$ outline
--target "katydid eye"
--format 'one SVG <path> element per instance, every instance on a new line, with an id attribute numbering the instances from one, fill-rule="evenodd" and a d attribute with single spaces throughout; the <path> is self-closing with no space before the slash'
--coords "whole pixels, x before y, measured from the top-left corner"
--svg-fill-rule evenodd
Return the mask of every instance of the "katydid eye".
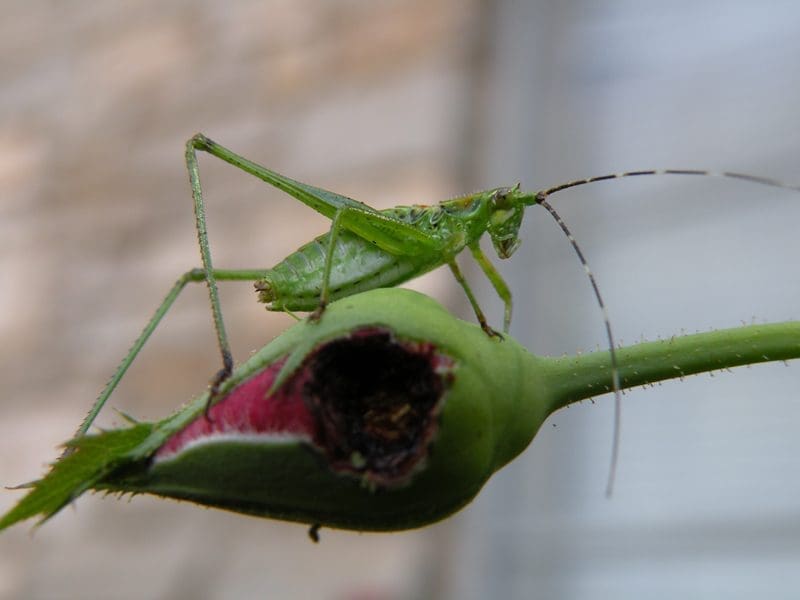
<path id="1" fill-rule="evenodd" d="M 498 209 L 504 209 L 509 206 L 508 197 L 508 190 L 506 189 L 496 191 L 493 200 L 494 206 Z"/>

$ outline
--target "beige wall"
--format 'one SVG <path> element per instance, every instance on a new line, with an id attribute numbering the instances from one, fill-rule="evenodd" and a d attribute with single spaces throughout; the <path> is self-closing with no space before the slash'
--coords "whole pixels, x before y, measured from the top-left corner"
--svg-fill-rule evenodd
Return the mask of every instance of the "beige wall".
<path id="1" fill-rule="evenodd" d="M 334 2 L 277 0 L 266 2 L 154 2 L 90 3 L 6 2 L 0 24 L 0 334 L 0 369 L 4 391 L 0 396 L 0 483 L 11 485 L 35 478 L 57 454 L 56 445 L 67 439 L 155 307 L 180 273 L 199 264 L 183 152 L 184 141 L 198 130 L 274 169 L 379 206 L 436 201 L 463 191 L 456 180 L 462 147 L 475 3 L 444 0 Z M 320 547 L 309 544 L 304 528 L 145 498 L 124 502 L 86 496 L 30 538 L 27 524 L 0 537 L 0 598 L 188 598 L 289 596 L 291 588 L 315 598 L 398 597 L 427 587 L 440 529 L 393 536 L 323 532 Z M 209 227 L 217 267 L 268 267 L 327 226 L 325 220 L 290 198 L 204 155 L 201 166 L 209 207 Z M 219 364 L 204 290 L 198 287 L 186 292 L 109 404 L 143 418 L 161 417 L 202 389 Z M 248 284 L 227 284 L 221 290 L 235 355 L 240 361 L 288 325 L 289 317 L 265 313 Z M 418 284 L 444 301 L 450 297 L 451 281 L 433 276 Z M 0 510 L 8 509 L 20 493 L 0 493 Z M 120 420 L 109 409 L 100 421 L 110 425 Z"/>

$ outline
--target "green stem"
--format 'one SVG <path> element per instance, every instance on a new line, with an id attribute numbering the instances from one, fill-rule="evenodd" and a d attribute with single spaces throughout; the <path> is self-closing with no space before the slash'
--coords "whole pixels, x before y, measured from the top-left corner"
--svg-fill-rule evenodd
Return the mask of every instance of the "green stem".
<path id="1" fill-rule="evenodd" d="M 626 389 L 693 374 L 764 362 L 800 358 L 800 322 L 786 322 L 774 324 L 746 326 L 637 344 L 616 350 L 622 388 Z M 596 352 L 584 355 L 545 359 L 544 378 L 551 395 L 551 410 L 611 391 L 610 360 L 608 352 Z"/>

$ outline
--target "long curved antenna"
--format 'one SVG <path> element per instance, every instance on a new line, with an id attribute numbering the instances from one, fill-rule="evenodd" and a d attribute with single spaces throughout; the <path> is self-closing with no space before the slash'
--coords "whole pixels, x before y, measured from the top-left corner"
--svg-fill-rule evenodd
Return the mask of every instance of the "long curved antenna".
<path id="1" fill-rule="evenodd" d="M 615 397 L 614 416 L 614 426 L 612 448 L 612 452 L 606 489 L 606 496 L 612 495 L 616 472 L 620 438 L 621 414 L 621 386 L 616 351 L 616 346 L 607 309 L 603 300 L 594 276 L 577 242 L 569 229 L 559 215 L 546 200 L 547 192 L 539 192 L 536 196 L 536 202 L 548 211 L 555 220 L 566 236 L 577 255 L 589 279 L 599 306 L 602 312 L 609 346 L 611 365 L 612 389 Z"/>
<path id="2" fill-rule="evenodd" d="M 564 190 L 592 183 L 616 179 L 639 176 L 668 175 L 686 175 L 735 179 L 762 185 L 795 191 L 800 191 L 800 185 L 787 184 L 774 179 L 734 172 L 688 169 L 653 169 L 616 173 L 576 180 L 554 186 L 535 193 L 535 201 L 548 211 L 565 234 L 577 255 L 590 281 L 596 298 L 602 312 L 609 346 L 612 376 L 612 387 L 615 398 L 613 443 L 605 496 L 612 496 L 619 454 L 621 419 L 621 387 L 614 340 L 608 313 L 593 274 L 578 244 L 563 220 L 546 200 L 548 196 Z"/>
<path id="3" fill-rule="evenodd" d="M 800 191 L 800 185 L 787 184 L 770 178 L 731 172 L 704 170 L 678 169 L 662 169 L 660 170 L 649 170 L 631 171 L 605 175 L 576 180 L 555 186 L 537 193 L 537 197 L 541 196 L 546 197 L 563 190 L 601 181 L 638 176 L 667 175 L 690 175 L 697 176 L 727 178 L 747 181 L 752 183 L 796 191 Z"/>

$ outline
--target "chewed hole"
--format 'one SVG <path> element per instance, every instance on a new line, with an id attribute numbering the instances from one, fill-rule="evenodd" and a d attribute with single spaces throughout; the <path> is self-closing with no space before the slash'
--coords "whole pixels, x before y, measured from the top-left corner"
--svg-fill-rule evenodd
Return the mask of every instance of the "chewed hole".
<path id="1" fill-rule="evenodd" d="M 442 401 L 452 380 L 452 360 L 437 352 L 433 345 L 398 341 L 387 330 L 365 329 L 347 338 L 337 339 L 320 347 L 307 362 L 309 373 L 302 390 L 306 405 L 314 416 L 319 429 L 317 440 L 334 468 L 364 473 L 370 481 L 387 484 L 401 481 L 427 455 L 427 447 L 435 436 Z"/>
<path id="2" fill-rule="evenodd" d="M 430 343 L 396 339 L 392 333 L 384 328 L 369 327 L 321 344 L 311 351 L 292 376 L 272 394 L 268 394 L 287 357 L 279 359 L 241 383 L 210 409 L 208 418 L 202 415 L 165 443 L 156 455 L 156 460 L 168 460 L 197 445 L 247 439 L 253 443 L 275 443 L 291 438 L 308 443 L 321 453 L 332 471 L 359 477 L 372 485 L 389 487 L 405 484 L 416 470 L 424 465 L 439 425 L 439 417 L 447 392 L 453 381 L 455 361 Z"/>

